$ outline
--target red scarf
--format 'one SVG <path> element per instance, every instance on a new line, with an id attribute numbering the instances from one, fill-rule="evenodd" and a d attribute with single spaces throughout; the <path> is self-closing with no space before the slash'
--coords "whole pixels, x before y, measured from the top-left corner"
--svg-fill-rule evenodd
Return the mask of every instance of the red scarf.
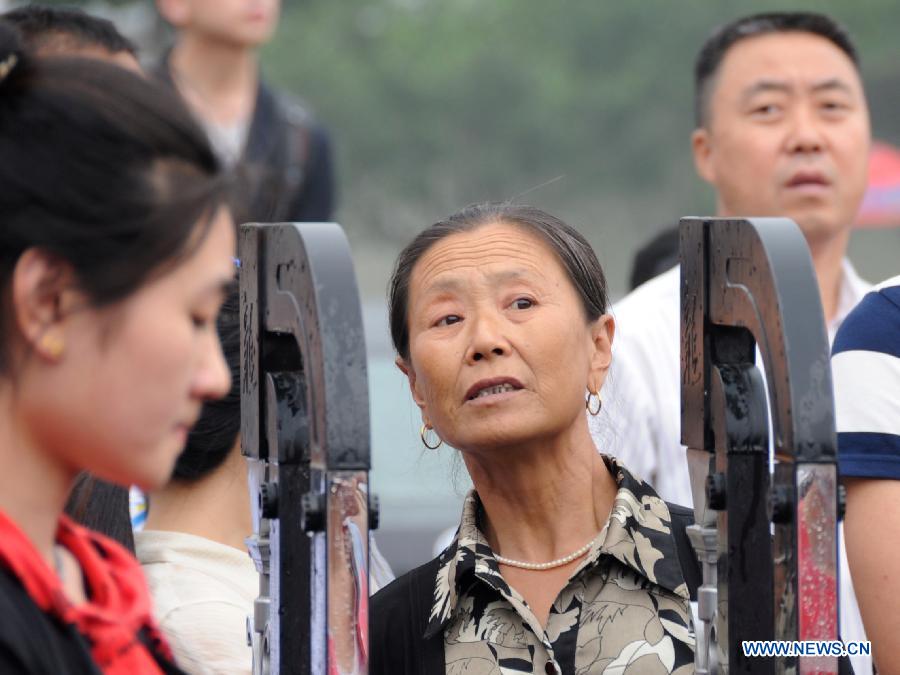
<path id="1" fill-rule="evenodd" d="M 66 597 L 60 580 L 19 527 L 0 510 L 0 562 L 16 576 L 31 598 L 41 610 L 68 625 L 74 625 L 90 644 L 93 659 L 105 674 L 140 675 L 162 672 L 152 651 L 158 656 L 171 662 L 173 657 L 152 616 L 150 596 L 140 565 L 130 553 L 115 541 L 80 526 L 64 515 L 60 518 L 56 538 L 57 543 L 67 549 L 79 562 L 89 591 L 90 600 L 77 606 Z M 137 636 L 143 630 L 149 649 Z"/>

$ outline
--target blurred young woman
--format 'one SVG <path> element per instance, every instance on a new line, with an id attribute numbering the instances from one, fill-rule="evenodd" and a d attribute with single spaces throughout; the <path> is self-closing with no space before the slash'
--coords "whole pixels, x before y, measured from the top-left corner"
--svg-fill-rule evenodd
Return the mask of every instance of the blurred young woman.
<path id="1" fill-rule="evenodd" d="M 233 276 L 234 226 L 223 201 L 226 187 L 204 136 L 175 96 L 128 71 L 96 60 L 32 58 L 11 26 L 0 24 L 0 281 L 0 673 L 178 673 L 152 615 L 149 595 L 138 563 L 117 544 L 78 526 L 61 513 L 76 474 L 84 470 L 109 481 L 152 489 L 165 482 L 204 401 L 226 393 L 230 381 L 215 332 L 215 317 Z"/>

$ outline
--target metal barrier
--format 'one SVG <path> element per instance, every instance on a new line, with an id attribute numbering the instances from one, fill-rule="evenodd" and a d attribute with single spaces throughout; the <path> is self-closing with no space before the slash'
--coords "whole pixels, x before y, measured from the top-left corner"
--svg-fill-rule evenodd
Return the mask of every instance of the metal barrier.
<path id="1" fill-rule="evenodd" d="M 248 458 L 254 533 L 247 541 L 260 575 L 260 591 L 248 629 L 256 674 L 289 674 L 366 673 L 368 641 L 368 528 L 378 509 L 369 509 L 368 476 L 370 465 L 369 407 L 365 349 L 358 290 L 347 241 L 339 225 L 325 223 L 251 224 L 241 226 L 239 242 L 241 319 L 241 449 Z"/>
<path id="2" fill-rule="evenodd" d="M 697 673 L 837 673 L 837 657 L 746 658 L 740 646 L 743 640 L 837 640 L 837 533 L 838 503 L 834 415 L 828 344 L 820 298 L 807 245 L 795 223 L 786 219 L 684 219 L 681 223 L 682 442 L 687 448 L 696 522 L 689 533 L 703 568 L 703 583 L 698 594 L 700 624 L 697 628 Z M 765 378 L 756 365 L 757 351 L 761 356 Z"/>

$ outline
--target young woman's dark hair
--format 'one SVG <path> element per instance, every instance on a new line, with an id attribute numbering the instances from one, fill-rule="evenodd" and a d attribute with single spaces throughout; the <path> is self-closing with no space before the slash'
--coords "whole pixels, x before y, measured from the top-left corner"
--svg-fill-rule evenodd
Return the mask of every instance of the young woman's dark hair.
<path id="1" fill-rule="evenodd" d="M 422 231 L 403 250 L 398 257 L 389 285 L 389 317 L 392 339 L 396 352 L 405 360 L 409 357 L 408 307 L 410 278 L 415 264 L 435 243 L 452 234 L 469 231 L 483 225 L 502 222 L 520 226 L 542 238 L 556 254 L 567 273 L 581 300 L 587 321 L 594 321 L 606 312 L 608 304 L 608 293 L 605 277 L 596 255 L 587 240 L 576 230 L 559 219 L 535 207 L 505 203 L 482 203 L 468 206 Z"/>
<path id="2" fill-rule="evenodd" d="M 39 248 L 69 264 L 80 286 L 97 307 L 122 299 L 153 275 L 169 269 L 191 252 L 206 233 L 195 226 L 201 218 L 206 224 L 225 199 L 227 183 L 203 133 L 183 104 L 170 90 L 111 64 L 96 60 L 69 58 L 33 59 L 26 51 L 14 27 L 0 23 L 0 213 L 0 373 L 9 372 L 9 334 L 8 281 L 17 260 L 27 248 Z"/>
<path id="3" fill-rule="evenodd" d="M 153 614 L 149 590 L 137 561 L 109 540 L 57 514 L 79 469 L 153 487 L 162 484 L 201 402 L 226 392 L 226 374 L 211 325 L 232 272 L 228 262 L 234 251 L 233 225 L 225 198 L 229 185 L 200 127 L 173 92 L 128 70 L 97 59 L 33 56 L 14 27 L 0 20 L 0 395 L 4 439 L 0 449 L 4 478 L 0 528 L 0 672 L 179 672 Z M 86 488 L 69 501 L 75 512 L 89 502 L 110 504 L 127 518 L 123 491 L 81 479 Z"/>

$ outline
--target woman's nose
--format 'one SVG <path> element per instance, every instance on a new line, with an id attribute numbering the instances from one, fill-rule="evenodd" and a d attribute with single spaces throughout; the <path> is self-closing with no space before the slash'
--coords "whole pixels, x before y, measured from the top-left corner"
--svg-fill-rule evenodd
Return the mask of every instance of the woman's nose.
<path id="1" fill-rule="evenodd" d="M 222 351 L 221 345 L 217 337 L 214 337 L 211 344 L 205 349 L 198 369 L 194 379 L 194 395 L 198 398 L 205 399 L 218 399 L 224 397 L 231 388 L 231 376 L 229 368 Z"/>
<path id="2" fill-rule="evenodd" d="M 470 324 L 472 332 L 470 343 L 466 355 L 466 360 L 471 363 L 477 362 L 487 358 L 502 356 L 510 352 L 510 346 L 502 331 L 501 324 L 497 317 L 481 316 L 475 318 Z"/>

